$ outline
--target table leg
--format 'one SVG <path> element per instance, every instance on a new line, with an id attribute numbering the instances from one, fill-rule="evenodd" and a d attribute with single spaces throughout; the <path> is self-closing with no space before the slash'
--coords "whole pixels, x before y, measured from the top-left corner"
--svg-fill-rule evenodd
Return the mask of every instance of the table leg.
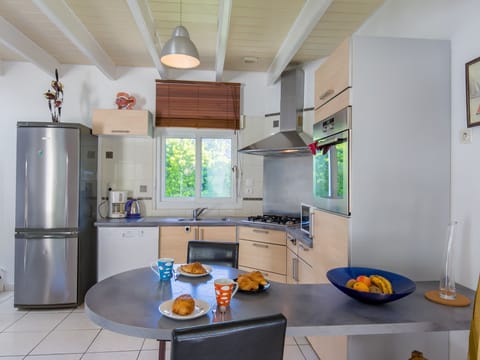
<path id="1" fill-rule="evenodd" d="M 166 345 L 166 341 L 164 340 L 158 340 L 159 344 L 158 359 L 159 360 L 165 360 Z"/>

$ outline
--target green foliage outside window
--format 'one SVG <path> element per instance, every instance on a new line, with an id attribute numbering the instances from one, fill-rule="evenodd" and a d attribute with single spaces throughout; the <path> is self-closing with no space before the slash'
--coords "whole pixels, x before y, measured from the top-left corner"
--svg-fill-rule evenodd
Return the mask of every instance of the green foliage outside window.
<path id="1" fill-rule="evenodd" d="M 195 189 L 196 169 L 195 165 L 196 157 L 196 140 L 192 138 L 166 138 L 165 145 L 165 197 L 170 198 L 196 198 L 196 193 Z M 206 198 L 219 198 L 232 196 L 232 160 L 231 158 L 232 148 L 231 140 L 222 138 L 203 138 L 201 146 L 201 197 Z"/>
<path id="2" fill-rule="evenodd" d="M 181 138 L 167 138 L 165 146 L 165 196 L 173 198 L 191 197 L 195 197 L 195 139 Z"/>

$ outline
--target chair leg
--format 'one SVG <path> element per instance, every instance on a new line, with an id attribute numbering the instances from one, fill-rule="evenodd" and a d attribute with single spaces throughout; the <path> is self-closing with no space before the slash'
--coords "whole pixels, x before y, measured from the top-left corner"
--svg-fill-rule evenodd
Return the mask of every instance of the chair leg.
<path id="1" fill-rule="evenodd" d="M 158 340 L 159 344 L 158 359 L 159 360 L 165 360 L 166 346 L 166 341 L 164 340 Z"/>

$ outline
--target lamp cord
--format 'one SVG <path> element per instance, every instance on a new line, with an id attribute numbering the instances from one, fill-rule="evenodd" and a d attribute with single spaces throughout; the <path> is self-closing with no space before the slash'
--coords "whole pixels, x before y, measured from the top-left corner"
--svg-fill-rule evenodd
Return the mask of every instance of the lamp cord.
<path id="1" fill-rule="evenodd" d="M 180 0 L 180 25 L 184 25 L 182 23 L 182 0 Z"/>

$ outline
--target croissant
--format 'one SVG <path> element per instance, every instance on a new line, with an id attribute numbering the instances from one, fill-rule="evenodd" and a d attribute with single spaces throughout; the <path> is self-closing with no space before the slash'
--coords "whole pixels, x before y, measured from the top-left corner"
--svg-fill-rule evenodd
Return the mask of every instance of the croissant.
<path id="1" fill-rule="evenodd" d="M 194 312 L 195 306 L 195 302 L 193 298 L 188 294 L 183 294 L 174 299 L 174 301 L 172 307 L 172 312 L 178 315 L 184 316 L 189 315 Z"/>
<path id="2" fill-rule="evenodd" d="M 259 271 L 254 271 L 247 274 L 247 276 L 251 279 L 257 282 L 261 285 L 263 286 L 267 285 L 268 282 L 267 281 L 264 277 L 262 273 Z"/>
<path id="3" fill-rule="evenodd" d="M 200 262 L 195 262 L 194 263 L 182 265 L 181 268 L 182 271 L 193 274 L 203 274 L 207 273 L 207 272 Z"/>
<path id="4" fill-rule="evenodd" d="M 258 290 L 259 286 L 259 283 L 253 280 L 249 277 L 246 275 L 239 275 L 237 279 L 237 282 L 240 290 L 247 291 L 253 291 Z"/>

